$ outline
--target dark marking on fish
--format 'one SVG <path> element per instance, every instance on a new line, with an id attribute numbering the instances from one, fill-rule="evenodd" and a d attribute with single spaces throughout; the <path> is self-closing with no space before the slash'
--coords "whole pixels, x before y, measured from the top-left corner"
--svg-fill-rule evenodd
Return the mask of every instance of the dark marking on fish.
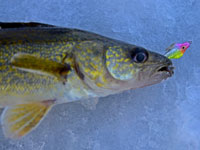
<path id="1" fill-rule="evenodd" d="M 62 63 L 64 64 L 66 59 L 67 59 L 69 55 L 70 54 L 66 53 L 61 62 Z"/>
<path id="2" fill-rule="evenodd" d="M 84 80 L 84 75 L 81 71 L 79 66 L 74 59 L 74 68 L 77 74 L 81 80 Z"/>
<path id="3" fill-rule="evenodd" d="M 65 68 L 64 66 L 62 69 L 61 68 L 59 73 L 63 80 L 63 84 L 65 85 L 67 81 L 67 77 L 69 73 L 70 70 L 71 72 L 71 68 L 69 64 L 65 64 Z"/>

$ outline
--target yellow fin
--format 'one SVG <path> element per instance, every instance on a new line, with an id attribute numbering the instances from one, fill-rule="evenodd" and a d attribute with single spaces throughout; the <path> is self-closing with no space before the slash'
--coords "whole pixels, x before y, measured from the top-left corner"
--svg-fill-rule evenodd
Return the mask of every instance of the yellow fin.
<path id="1" fill-rule="evenodd" d="M 65 63 L 61 62 L 60 63 L 55 61 L 43 58 L 41 58 L 37 56 L 29 54 L 23 53 L 18 53 L 14 55 L 11 60 L 11 64 L 12 66 L 20 69 L 25 71 L 42 74 L 48 75 L 52 75 L 57 77 L 63 81 L 66 81 L 67 77 L 68 74 L 71 69 L 70 65 Z"/>
<path id="2" fill-rule="evenodd" d="M 52 107 L 54 103 L 54 100 L 47 100 L 49 101 L 31 103 L 27 104 L 21 104 L 13 106 L 10 106 L 5 109 L 1 117 L 1 121 L 4 133 L 6 137 L 11 138 L 17 139 L 22 137 L 27 134 L 31 131 L 38 126 L 41 121 Z"/>

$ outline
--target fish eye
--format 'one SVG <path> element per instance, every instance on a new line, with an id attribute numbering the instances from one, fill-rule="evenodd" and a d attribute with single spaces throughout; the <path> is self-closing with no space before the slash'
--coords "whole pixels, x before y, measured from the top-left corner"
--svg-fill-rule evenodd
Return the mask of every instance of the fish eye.
<path id="1" fill-rule="evenodd" d="M 134 62 L 138 63 L 142 63 L 146 61 L 148 57 L 146 50 L 142 48 L 138 48 L 134 49 L 131 53 L 131 57 Z"/>
<path id="2" fill-rule="evenodd" d="M 183 46 L 182 49 L 185 49 L 185 46 Z"/>
<path id="3" fill-rule="evenodd" d="M 145 61 L 146 59 L 147 58 L 145 53 L 141 52 L 137 54 L 136 53 L 134 60 L 136 62 L 141 63 Z"/>

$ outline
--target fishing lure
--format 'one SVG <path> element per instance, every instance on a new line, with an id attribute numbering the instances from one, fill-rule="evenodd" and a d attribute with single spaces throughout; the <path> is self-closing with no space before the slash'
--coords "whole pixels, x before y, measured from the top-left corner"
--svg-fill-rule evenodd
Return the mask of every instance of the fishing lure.
<path id="1" fill-rule="evenodd" d="M 169 46 L 166 50 L 165 56 L 169 58 L 170 59 L 178 59 L 182 57 L 185 52 L 190 46 L 192 43 L 192 41 L 187 41 L 189 42 L 179 43 L 173 43 L 170 47 Z"/>

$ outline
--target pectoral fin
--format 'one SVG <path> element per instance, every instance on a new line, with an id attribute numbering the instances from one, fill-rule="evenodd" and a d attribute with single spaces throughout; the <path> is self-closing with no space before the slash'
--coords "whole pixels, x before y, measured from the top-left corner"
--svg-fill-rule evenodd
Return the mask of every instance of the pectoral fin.
<path id="1" fill-rule="evenodd" d="M 18 53 L 14 55 L 11 60 L 11 64 L 12 66 L 25 71 L 42 74 L 56 76 L 56 77 L 64 82 L 66 81 L 67 77 L 68 74 L 71 69 L 69 64 L 64 64 L 66 63 L 60 62 L 60 63 L 55 61 L 43 58 L 38 57 L 34 55 L 23 53 Z"/>
<path id="2" fill-rule="evenodd" d="M 38 126 L 41 121 L 52 107 L 54 103 L 53 99 L 48 101 L 31 103 L 29 104 L 21 104 L 14 106 L 7 107 L 4 111 L 1 117 L 1 121 L 4 133 L 6 137 L 15 139 L 20 138 L 27 134 L 31 131 Z"/>

